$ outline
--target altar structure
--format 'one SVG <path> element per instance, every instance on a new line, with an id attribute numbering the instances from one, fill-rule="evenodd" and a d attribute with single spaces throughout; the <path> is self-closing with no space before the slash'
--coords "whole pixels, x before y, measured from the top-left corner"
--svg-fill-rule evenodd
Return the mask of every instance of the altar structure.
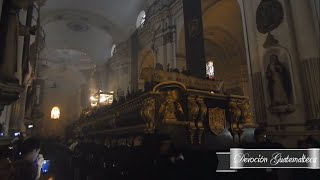
<path id="1" fill-rule="evenodd" d="M 81 119 L 73 125 L 74 132 L 73 136 L 97 136 L 108 137 L 122 140 L 136 135 L 151 134 L 163 134 L 171 137 L 175 143 L 180 145 L 207 144 L 214 145 L 211 143 L 224 139 L 228 142 L 215 144 L 214 148 L 227 149 L 228 144 L 237 144 L 241 141 L 245 140 L 242 136 L 245 131 L 256 126 L 250 109 L 250 105 L 248 97 L 242 96 L 222 94 L 223 81 L 205 80 L 194 77 L 177 72 L 169 72 L 147 68 L 144 68 L 143 73 L 147 74 L 145 81 L 146 89 L 151 89 L 145 91 L 141 95 L 123 102 L 119 102 L 109 106 L 103 106 L 88 111 L 84 111 Z"/>
<path id="2" fill-rule="evenodd" d="M 0 131 L 9 136 L 16 131 L 42 136 L 63 136 L 65 132 L 74 132 L 64 127 L 77 124 L 78 134 L 112 134 L 121 130 L 131 132 L 136 126 L 140 133 L 164 133 L 172 127 L 181 128 L 169 131 L 173 137 L 184 137 L 185 142 L 194 143 L 202 143 L 225 144 L 239 143 L 238 137 L 242 132 L 241 140 L 245 141 L 246 137 L 252 137 L 254 128 L 247 128 L 247 119 L 253 119 L 259 127 L 265 128 L 271 141 L 281 143 L 284 147 L 296 148 L 297 142 L 310 136 L 320 140 L 320 98 L 319 69 L 320 65 L 319 42 L 320 5 L 318 0 L 166 0 L 104 1 L 96 1 L 90 4 L 83 0 L 76 5 L 69 0 L 59 2 L 43 0 L 22 0 L 10 1 L 0 0 L 1 11 L 0 28 L 1 43 L 0 50 Z M 50 112 L 53 106 L 59 106 L 61 113 L 60 121 L 51 121 Z M 34 125 L 32 132 L 28 130 L 29 125 Z M 174 132 L 180 132 L 181 136 L 173 136 Z M 225 129 L 222 123 L 225 117 Z"/>

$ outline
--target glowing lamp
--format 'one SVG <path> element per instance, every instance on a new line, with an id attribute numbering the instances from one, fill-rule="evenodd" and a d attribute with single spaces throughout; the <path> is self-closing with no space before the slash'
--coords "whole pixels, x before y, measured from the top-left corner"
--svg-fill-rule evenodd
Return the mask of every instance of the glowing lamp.
<path id="1" fill-rule="evenodd" d="M 51 119 L 59 119 L 60 117 L 60 111 L 59 107 L 55 106 L 57 107 L 53 107 L 51 111 Z"/>
<path id="2" fill-rule="evenodd" d="M 209 76 L 209 79 L 214 79 L 214 72 L 215 74 L 214 69 L 214 62 L 213 61 L 209 61 L 208 63 L 207 61 L 206 68 L 206 74 L 208 78 Z"/>

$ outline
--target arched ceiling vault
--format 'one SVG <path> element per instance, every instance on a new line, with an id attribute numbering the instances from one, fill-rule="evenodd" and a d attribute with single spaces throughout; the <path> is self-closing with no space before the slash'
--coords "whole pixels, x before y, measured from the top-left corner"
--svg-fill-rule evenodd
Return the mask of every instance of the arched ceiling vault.
<path id="1" fill-rule="evenodd" d="M 241 72 L 239 67 L 246 64 L 245 47 L 243 29 L 242 24 L 241 11 L 237 0 L 202 0 L 203 24 L 204 40 L 206 60 L 213 60 L 215 63 L 215 75 L 217 79 L 223 79 L 225 82 L 225 88 L 233 88 L 239 86 Z M 185 34 L 183 29 L 180 31 L 177 48 L 177 55 L 181 59 L 185 59 Z"/>
<path id="2" fill-rule="evenodd" d="M 75 0 L 45 0 L 41 9 L 41 23 L 46 35 L 46 49 L 57 49 L 57 52 L 66 51 L 68 50 L 81 52 L 89 56 L 94 63 L 99 64 L 105 63 L 110 57 L 110 51 L 112 44 L 121 42 L 127 39 L 135 29 L 136 18 L 140 11 L 144 9 L 145 5 L 145 0 L 137 0 L 133 1 L 121 0 Z M 50 59 L 50 57 L 41 57 L 46 59 Z M 46 52 L 41 54 L 45 56 Z"/>
<path id="3" fill-rule="evenodd" d="M 100 15 L 87 11 L 82 10 L 66 9 L 57 9 L 53 10 L 49 10 L 43 13 L 41 17 L 41 22 L 42 26 L 44 26 L 50 23 L 54 23 L 57 21 L 78 22 L 99 28 L 101 29 L 112 36 L 115 43 L 117 42 L 115 41 L 122 41 L 124 37 L 123 36 L 130 32 L 125 32 L 128 30 L 123 30 L 111 21 L 104 17 Z"/>
<path id="4" fill-rule="evenodd" d="M 46 46 L 40 54 L 39 71 L 39 77 L 51 81 L 56 81 L 58 87 L 67 87 L 69 91 L 76 91 L 81 83 L 86 83 L 87 74 L 83 73 L 103 64 L 109 59 L 111 55 L 110 51 L 113 44 L 127 40 L 135 29 L 136 19 L 141 10 L 144 10 L 145 4 L 145 0 L 58 0 L 41 0 L 41 7 L 40 16 L 41 22 L 45 35 Z"/>

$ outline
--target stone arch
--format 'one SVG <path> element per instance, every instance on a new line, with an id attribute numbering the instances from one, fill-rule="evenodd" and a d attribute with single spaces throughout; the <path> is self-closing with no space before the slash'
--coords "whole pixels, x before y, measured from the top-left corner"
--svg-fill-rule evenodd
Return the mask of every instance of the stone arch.
<path id="1" fill-rule="evenodd" d="M 248 95 L 248 92 L 242 92 L 248 90 L 248 87 L 244 88 L 242 82 L 244 82 L 244 78 L 247 74 L 246 69 L 246 58 L 244 34 L 243 32 L 241 10 L 239 4 L 236 0 L 223 1 L 219 0 L 212 1 L 206 0 L 202 0 L 203 22 L 204 42 L 206 59 L 207 61 L 214 59 L 215 63 L 216 77 L 225 81 L 225 88 L 232 90 L 232 94 Z M 177 44 L 177 68 L 183 68 L 180 66 L 185 66 L 185 38 L 184 27 L 179 32 Z M 235 93 L 234 89 L 238 89 Z"/>

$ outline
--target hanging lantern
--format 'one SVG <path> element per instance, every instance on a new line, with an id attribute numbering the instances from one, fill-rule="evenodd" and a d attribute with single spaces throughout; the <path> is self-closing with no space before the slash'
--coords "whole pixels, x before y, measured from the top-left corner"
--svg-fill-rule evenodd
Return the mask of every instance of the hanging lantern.
<path id="1" fill-rule="evenodd" d="M 60 117 L 60 111 L 59 107 L 55 106 L 57 107 L 53 107 L 51 111 L 51 119 L 59 119 Z"/>

